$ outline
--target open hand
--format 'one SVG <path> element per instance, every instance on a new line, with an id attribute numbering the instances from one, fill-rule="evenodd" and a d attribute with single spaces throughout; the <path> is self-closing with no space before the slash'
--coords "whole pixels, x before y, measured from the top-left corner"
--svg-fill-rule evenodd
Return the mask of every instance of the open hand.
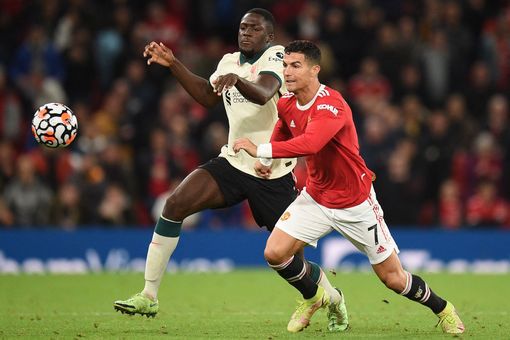
<path id="1" fill-rule="evenodd" d="M 142 55 L 147 58 L 147 65 L 150 65 L 154 62 L 166 67 L 168 67 L 172 65 L 176 59 L 171 49 L 167 47 L 162 43 L 157 43 L 153 41 L 144 47 L 145 49 Z"/>
<path id="2" fill-rule="evenodd" d="M 216 92 L 218 96 L 221 96 L 222 92 L 231 88 L 236 84 L 238 80 L 238 76 L 237 75 L 232 73 L 230 73 L 223 75 L 219 76 L 211 82 L 214 88 L 214 92 Z"/>

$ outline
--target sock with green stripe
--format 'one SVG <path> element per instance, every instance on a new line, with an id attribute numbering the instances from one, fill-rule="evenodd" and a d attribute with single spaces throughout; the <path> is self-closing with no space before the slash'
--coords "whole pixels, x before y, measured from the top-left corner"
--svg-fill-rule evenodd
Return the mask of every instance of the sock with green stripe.
<path id="1" fill-rule="evenodd" d="M 173 221 L 161 216 L 156 225 L 151 242 L 148 249 L 145 272 L 145 286 L 143 292 L 141 293 L 153 300 L 157 300 L 158 291 L 163 277 L 167 267 L 168 262 L 178 243 L 182 222 Z"/>

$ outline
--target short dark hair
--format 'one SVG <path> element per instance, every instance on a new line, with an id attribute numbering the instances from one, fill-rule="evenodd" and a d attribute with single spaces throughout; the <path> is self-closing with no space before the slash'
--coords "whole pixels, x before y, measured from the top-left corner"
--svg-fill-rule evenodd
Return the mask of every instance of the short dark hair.
<path id="1" fill-rule="evenodd" d="M 300 53 L 304 55 L 305 59 L 310 60 L 316 63 L 316 64 L 320 64 L 321 58 L 321 52 L 317 45 L 310 41 L 304 40 L 297 40 L 293 41 L 286 46 L 284 51 L 286 54 L 295 53 Z"/>
<path id="2" fill-rule="evenodd" d="M 274 32 L 275 21 L 274 17 L 271 12 L 265 9 L 261 8 L 252 8 L 245 13 L 247 14 L 252 13 L 257 14 L 263 17 L 267 24 L 270 29 L 270 33 Z"/>

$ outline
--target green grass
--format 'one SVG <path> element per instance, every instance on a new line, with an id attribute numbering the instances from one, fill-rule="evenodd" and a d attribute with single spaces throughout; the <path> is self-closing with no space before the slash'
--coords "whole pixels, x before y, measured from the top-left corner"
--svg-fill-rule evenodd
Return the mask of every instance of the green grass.
<path id="1" fill-rule="evenodd" d="M 0 339 L 17 337 L 28 338 L 97 338 L 136 339 L 166 337 L 185 339 L 258 339 L 347 338 L 415 339 L 452 338 L 434 327 L 438 320 L 428 309 L 390 292 L 372 274 L 354 273 L 337 275 L 330 280 L 345 291 L 352 329 L 342 335 L 327 333 L 325 312 L 321 311 L 315 315 L 310 327 L 298 334 L 287 334 L 286 324 L 293 311 L 298 294 L 273 272 L 266 270 L 244 270 L 225 274 L 198 274 L 182 273 L 165 276 L 160 293 L 160 313 L 153 319 L 137 316 L 129 316 L 114 312 L 112 305 L 113 300 L 126 297 L 140 290 L 143 284 L 143 274 L 49 275 L 0 276 Z M 461 338 L 484 339 L 510 339 L 510 279 L 509 275 L 469 275 L 426 274 L 422 275 L 436 292 L 454 302 L 468 330 Z"/>

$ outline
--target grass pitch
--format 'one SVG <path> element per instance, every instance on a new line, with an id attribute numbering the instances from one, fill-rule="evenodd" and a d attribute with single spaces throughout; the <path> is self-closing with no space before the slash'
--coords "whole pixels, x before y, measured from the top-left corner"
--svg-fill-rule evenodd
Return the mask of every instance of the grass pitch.
<path id="1" fill-rule="evenodd" d="M 160 337 L 186 339 L 261 339 L 348 338 L 411 339 L 452 338 L 434 327 L 438 320 L 428 309 L 399 296 L 386 289 L 373 274 L 357 273 L 330 275 L 330 280 L 345 291 L 352 329 L 343 334 L 328 333 L 325 311 L 318 311 L 308 328 L 297 334 L 286 333 L 286 324 L 296 305 L 297 292 L 271 270 L 239 270 L 228 274 L 212 273 L 179 273 L 165 276 L 160 293 L 160 313 L 153 319 L 137 316 L 129 316 L 114 312 L 112 302 L 116 299 L 128 297 L 143 288 L 143 274 L 46 275 L 0 276 L 0 338 L 75 338 L 151 339 Z M 460 338 L 481 339 L 510 339 L 510 275 L 423 274 L 423 277 L 437 293 L 451 300 L 456 306 L 467 328 L 466 333 Z"/>

